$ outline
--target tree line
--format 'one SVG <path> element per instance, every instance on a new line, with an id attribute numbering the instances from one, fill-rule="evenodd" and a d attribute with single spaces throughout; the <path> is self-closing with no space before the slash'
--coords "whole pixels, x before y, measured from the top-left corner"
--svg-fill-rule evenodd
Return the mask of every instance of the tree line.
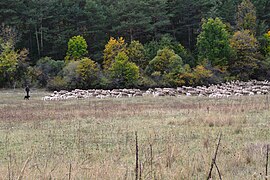
<path id="1" fill-rule="evenodd" d="M 270 79 L 270 2 L 266 0 L 152 0 L 121 0 L 117 1 L 89 0 L 8 0 L 0 2 L 0 87 L 22 86 L 28 84 L 51 89 L 96 88 L 105 88 L 138 87 L 143 88 L 160 86 L 174 87 L 184 85 L 204 85 L 232 80 L 265 79 Z"/>

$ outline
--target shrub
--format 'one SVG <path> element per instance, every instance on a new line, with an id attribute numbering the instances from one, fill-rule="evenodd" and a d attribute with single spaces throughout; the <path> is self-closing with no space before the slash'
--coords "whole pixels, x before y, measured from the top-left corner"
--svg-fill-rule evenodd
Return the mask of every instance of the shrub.
<path id="1" fill-rule="evenodd" d="M 84 88 L 93 88 L 97 86 L 100 72 L 98 67 L 97 63 L 88 58 L 82 58 L 84 59 L 80 60 L 76 68 L 76 73 L 77 73 L 79 78 L 82 82 L 83 89 Z"/>
<path id="2" fill-rule="evenodd" d="M 191 69 L 189 65 L 185 65 L 184 68 L 184 72 L 180 74 L 179 79 L 179 83 L 183 85 L 188 85 L 192 86 L 199 85 L 209 84 L 209 77 L 210 79 L 213 75 L 212 71 L 207 69 L 203 66 L 201 65 L 197 65 L 195 68 Z"/>
<path id="3" fill-rule="evenodd" d="M 47 89 L 51 91 L 56 91 L 54 90 L 58 91 L 60 90 L 67 89 L 67 83 L 61 76 L 57 76 L 49 80 L 47 85 Z"/>
<path id="4" fill-rule="evenodd" d="M 76 72 L 77 66 L 78 68 L 79 61 L 72 61 L 68 63 L 63 69 L 63 77 L 65 82 L 66 82 L 68 90 L 69 89 L 82 88 L 83 86 L 82 87 L 82 82 L 80 78 L 78 73 Z"/>
<path id="5" fill-rule="evenodd" d="M 156 57 L 152 60 L 149 63 L 149 64 L 146 69 L 146 73 L 155 80 L 158 84 L 163 85 L 169 85 L 174 86 L 176 82 L 175 80 L 180 72 L 181 73 L 183 70 L 182 64 L 183 65 L 181 57 L 174 53 L 174 51 L 168 48 L 164 48 L 164 49 L 158 51 Z"/>
<path id="6" fill-rule="evenodd" d="M 58 75 L 59 72 L 61 72 L 65 64 L 64 61 L 56 60 L 54 60 L 50 57 L 44 57 L 40 59 L 39 59 L 36 64 L 35 68 L 37 73 L 36 75 L 37 75 L 38 84 L 43 87 L 47 87 L 46 86 L 49 80 L 54 78 L 54 77 Z"/>
<path id="7" fill-rule="evenodd" d="M 139 69 L 137 65 L 135 63 L 131 62 L 128 61 L 128 56 L 123 52 L 121 52 L 116 56 L 115 61 L 109 69 L 109 75 L 113 84 L 113 86 L 115 86 L 119 88 L 128 87 L 132 87 L 136 85 L 139 77 Z"/>
<path id="8" fill-rule="evenodd" d="M 270 56 L 270 29 L 268 32 L 263 35 L 263 40 L 264 40 L 262 48 L 263 48 L 263 51 L 264 55 L 269 56 Z"/>

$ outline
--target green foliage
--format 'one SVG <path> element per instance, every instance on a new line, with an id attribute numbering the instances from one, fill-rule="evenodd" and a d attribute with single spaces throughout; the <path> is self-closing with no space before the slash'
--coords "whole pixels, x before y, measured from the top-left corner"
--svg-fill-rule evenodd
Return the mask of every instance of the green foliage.
<path id="1" fill-rule="evenodd" d="M 149 76 L 144 72 L 140 72 L 140 76 L 138 80 L 138 87 L 143 88 L 150 88 L 157 87 L 159 84 L 156 82 Z"/>
<path id="2" fill-rule="evenodd" d="M 22 47 L 30 48 L 31 57 L 34 62 L 42 56 L 49 56 L 55 59 L 62 59 L 66 56 L 67 46 L 69 38 L 79 34 L 85 34 L 87 21 L 87 15 L 84 7 L 84 3 L 81 1 L 66 0 L 62 1 L 52 1 L 30 0 L 28 1 L 21 1 L 13 6 L 17 6 L 10 10 L 14 12 L 17 15 L 9 18 L 14 22 L 4 22 L 8 24 L 11 23 L 18 27 L 21 34 L 22 38 L 18 45 Z M 2 14 L 5 16 L 9 16 L 9 12 Z"/>
<path id="3" fill-rule="evenodd" d="M 14 77 L 18 67 L 19 59 L 19 55 L 13 48 L 11 43 L 7 42 L 3 43 L 1 43 L 0 52 L 0 83 L 2 87 L 7 83 L 13 82 L 14 81 Z"/>
<path id="4" fill-rule="evenodd" d="M 196 66 L 193 70 L 194 78 L 194 80 L 195 84 L 200 85 L 207 84 L 207 80 L 213 75 L 211 71 L 207 69 L 203 66 L 201 65 Z"/>
<path id="5" fill-rule="evenodd" d="M 113 31 L 117 32 L 122 35 L 126 37 L 125 38 L 131 42 L 135 39 L 137 39 L 145 33 L 151 33 L 149 32 L 152 28 L 151 24 L 151 19 L 147 11 L 145 11 L 148 2 L 141 0 L 134 1 L 132 0 L 118 0 L 110 10 L 111 16 L 113 21 L 112 26 Z"/>
<path id="6" fill-rule="evenodd" d="M 114 62 L 116 56 L 121 52 L 126 52 L 126 45 L 125 40 L 121 37 L 117 39 L 111 37 L 107 44 L 105 46 L 104 53 L 103 58 L 104 56 L 103 65 L 104 70 L 108 70 L 112 65 Z"/>
<path id="7" fill-rule="evenodd" d="M 25 80 L 25 82 L 24 87 L 26 83 L 27 84 L 36 85 L 37 83 L 37 74 L 40 72 L 33 66 L 29 66 L 26 68 L 25 75 L 27 78 L 24 78 L 28 80 Z"/>
<path id="8" fill-rule="evenodd" d="M 176 41 L 173 37 L 168 34 L 164 34 L 166 35 L 162 36 L 159 42 L 159 49 L 167 48 L 172 49 L 175 53 L 181 57 L 184 63 L 188 63 L 193 65 L 194 64 L 194 60 L 191 56 L 190 52 L 186 50 L 184 46 L 180 43 Z"/>
<path id="9" fill-rule="evenodd" d="M 25 84 L 32 84 L 29 81 L 28 71 L 30 66 L 29 59 L 28 54 L 29 56 L 29 52 L 28 50 L 24 48 L 18 52 L 19 56 L 18 60 L 18 64 L 16 72 L 14 76 L 15 81 L 16 81 L 13 87 L 17 86 L 15 85 L 22 87 L 20 86 L 25 86 Z"/>
<path id="10" fill-rule="evenodd" d="M 167 48 L 171 49 L 182 58 L 184 62 L 187 62 L 192 63 L 193 60 L 192 59 L 190 54 L 184 47 L 184 46 L 177 42 L 173 37 L 168 34 L 166 34 L 162 36 L 159 41 L 153 40 L 155 41 L 150 41 L 149 43 L 145 44 L 146 59 L 149 61 L 153 59 L 156 55 L 159 49 Z"/>
<path id="11" fill-rule="evenodd" d="M 256 31 L 256 25 L 257 27 L 256 18 L 256 10 L 254 6 L 250 0 L 243 0 L 238 7 L 237 17 L 237 21 L 236 22 L 238 30 L 248 30 L 252 33 L 254 34 Z"/>
<path id="12" fill-rule="evenodd" d="M 48 81 L 47 88 L 47 89 L 51 91 L 56 91 L 54 90 L 59 91 L 65 89 L 67 89 L 68 86 L 66 81 L 60 76 L 56 76 L 54 77 Z"/>
<path id="13" fill-rule="evenodd" d="M 260 57 L 260 61 L 258 63 L 258 69 L 257 67 L 252 78 L 260 80 L 264 80 L 266 79 L 270 80 L 270 70 L 269 72 L 270 66 L 270 29 L 268 32 L 263 35 L 261 43 L 260 50 L 262 51 L 260 51 L 264 56 L 265 57 L 260 56 L 262 57 L 258 56 Z"/>
<path id="14" fill-rule="evenodd" d="M 242 31 L 236 31 L 231 40 L 231 45 L 235 52 L 235 56 L 230 63 L 230 70 L 233 75 L 236 76 L 242 80 L 248 80 L 254 71 L 258 66 L 257 67 L 258 59 L 258 51 L 259 45 L 257 40 L 252 33 L 251 34 L 249 30 L 246 30 Z"/>
<path id="15" fill-rule="evenodd" d="M 4 71 L 8 73 L 12 73 L 15 72 L 18 63 L 18 59 L 19 55 L 13 48 L 12 45 L 8 42 L 4 43 L 2 43 L 1 46 L 0 53 L 1 51 L 0 60 L 1 63 L 0 66 L 1 73 L 4 73 Z"/>
<path id="16" fill-rule="evenodd" d="M 71 38 L 68 43 L 68 48 L 65 59 L 66 61 L 75 60 L 75 61 L 78 60 L 88 53 L 87 48 L 88 47 L 86 42 L 84 38 L 81 36 L 75 36 Z"/>
<path id="17" fill-rule="evenodd" d="M 176 54 L 177 54 L 182 58 L 183 62 L 183 64 L 188 64 L 193 67 L 195 66 L 196 62 L 195 58 L 193 56 L 190 51 L 187 50 L 183 45 L 179 43 L 180 44 L 176 44 L 174 47 L 174 50 Z"/>
<path id="18" fill-rule="evenodd" d="M 124 52 L 120 52 L 115 58 L 115 60 L 111 67 L 109 69 L 109 74 L 112 81 L 114 87 L 119 87 L 117 88 L 123 87 L 121 88 L 127 87 L 131 87 L 136 85 L 139 77 L 139 70 L 138 66 L 134 63 L 133 62 L 129 62 L 128 57 Z"/>
<path id="19" fill-rule="evenodd" d="M 148 9 L 144 11 L 146 11 L 146 18 L 147 16 L 150 20 L 150 21 L 149 25 L 145 28 L 147 28 L 147 33 L 151 34 L 154 39 L 160 38 L 163 34 L 164 30 L 165 32 L 167 27 L 170 23 L 170 15 L 171 17 L 170 11 L 166 11 L 168 4 L 167 5 L 167 0 L 144 0 L 144 4 L 143 8 Z"/>
<path id="20" fill-rule="evenodd" d="M 91 57 L 95 57 L 95 61 L 102 62 L 102 50 L 109 36 L 122 36 L 130 42 L 133 40 L 139 40 L 144 44 L 154 39 L 157 40 L 162 36 L 167 33 L 171 35 L 179 42 L 193 52 L 196 43 L 196 39 L 202 18 L 213 17 L 219 17 L 224 21 L 234 26 L 237 7 L 241 0 L 185 0 L 140 0 L 136 1 L 128 0 L 109 1 L 97 0 L 80 0 L 76 1 L 72 0 L 57 1 L 51 0 L 47 1 L 33 0 L 26 1 L 14 0 L 6 0 L 0 2 L 0 22 L 13 27 L 19 32 L 17 48 L 21 49 L 25 47 L 30 50 L 30 58 L 34 62 L 43 56 L 49 56 L 55 59 L 63 59 L 66 55 L 68 41 L 70 37 L 80 34 L 84 36 L 88 44 L 90 43 L 89 52 L 92 52 Z M 269 0 L 251 0 L 256 8 L 258 20 L 260 23 L 264 21 L 266 26 L 270 26 L 270 4 Z"/>
<path id="21" fill-rule="evenodd" d="M 162 49 L 166 47 L 174 50 L 175 46 L 177 46 L 177 43 L 173 37 L 169 34 L 166 34 L 162 36 L 159 41 L 159 45 L 160 49 Z"/>
<path id="22" fill-rule="evenodd" d="M 97 63 L 92 60 L 88 58 L 84 58 L 78 61 L 72 61 L 67 64 L 63 69 L 63 80 L 65 81 L 67 90 L 68 89 L 72 89 L 79 88 L 85 89 L 92 88 L 106 88 L 109 83 L 108 82 L 106 78 L 102 76 L 102 73 L 101 73 Z"/>
<path id="23" fill-rule="evenodd" d="M 145 50 L 143 45 L 138 41 L 134 41 L 136 40 L 132 41 L 129 45 L 127 49 L 127 54 L 129 58 L 130 61 L 135 63 L 137 65 L 143 69 L 145 68 L 147 64 L 145 63 L 147 62 L 145 56 Z"/>
<path id="24" fill-rule="evenodd" d="M 263 52 L 266 56 L 270 56 L 270 29 L 268 32 L 263 35 L 263 38 L 264 42 L 262 46 L 263 50 Z"/>
<path id="25" fill-rule="evenodd" d="M 65 64 L 64 61 L 56 60 L 54 60 L 50 57 L 44 57 L 37 61 L 36 67 L 35 65 L 36 70 L 37 80 L 38 80 L 38 84 L 43 87 L 47 87 L 46 86 L 49 80 L 53 78 L 59 74 L 59 72 L 61 72 Z"/>
<path id="26" fill-rule="evenodd" d="M 252 77 L 254 79 L 263 80 L 261 81 L 268 79 L 266 80 L 270 80 L 270 70 L 269 72 L 270 66 L 270 56 L 269 56 L 264 59 L 258 62 L 258 68 L 256 68 L 254 73 Z"/>
<path id="27" fill-rule="evenodd" d="M 67 85 L 68 90 L 69 89 L 82 88 L 82 86 L 79 75 L 76 71 L 79 64 L 79 61 L 72 61 L 68 63 L 63 69 L 63 78 Z"/>
<path id="28" fill-rule="evenodd" d="M 153 40 L 148 43 L 145 45 L 146 53 L 146 57 L 149 61 L 153 59 L 156 55 L 158 51 L 159 50 L 164 48 L 167 47 L 167 48 L 175 50 L 177 45 L 177 44 L 174 40 L 169 34 L 166 34 L 162 36 L 161 37 L 159 40 Z"/>
<path id="29" fill-rule="evenodd" d="M 227 66 L 228 64 L 228 60 L 231 54 L 231 50 L 229 40 L 229 34 L 227 30 L 226 31 L 226 26 L 219 18 L 215 18 L 215 19 L 210 18 L 205 22 L 203 23 L 202 27 L 202 31 L 198 37 L 197 40 L 197 44 L 199 56 L 199 63 L 203 64 L 205 60 L 210 62 L 209 63 L 213 66 Z"/>
<path id="30" fill-rule="evenodd" d="M 79 77 L 82 82 L 83 87 L 86 88 L 91 88 L 95 87 L 98 83 L 99 73 L 100 75 L 99 69 L 97 63 L 88 58 L 84 58 L 80 60 L 77 67 L 76 68 L 76 73 L 77 73 Z"/>
<path id="31" fill-rule="evenodd" d="M 173 50 L 175 54 L 181 57 L 183 64 L 188 64 L 193 75 L 198 62 L 213 73 L 210 79 L 222 79 L 228 65 L 231 75 L 235 78 L 243 77 L 248 78 L 267 77 L 266 68 L 270 49 L 269 38 L 265 32 L 270 28 L 270 0 L 153 0 L 140 0 L 136 1 L 128 0 L 109 1 L 97 0 L 79 0 L 49 1 L 31 0 L 27 1 L 11 0 L 0 1 L 0 37 L 3 39 L 0 44 L 11 43 L 9 53 L 1 49 L 0 86 L 8 86 L 12 83 L 32 81 L 37 76 L 37 81 L 40 85 L 44 86 L 56 76 L 62 77 L 61 67 L 52 63 L 38 61 L 43 57 L 52 57 L 52 59 L 66 59 L 65 70 L 67 74 L 63 77 L 63 81 L 71 82 L 69 86 L 74 88 L 96 86 L 106 87 L 110 82 L 108 71 L 114 63 L 117 55 L 121 52 L 125 52 L 129 58 L 129 61 L 134 62 L 141 70 L 145 70 L 148 65 L 156 56 L 158 51 L 167 48 Z M 247 65 L 249 75 L 237 75 L 245 70 L 238 71 L 245 65 L 236 65 L 235 61 L 239 62 L 239 51 L 235 49 L 235 57 L 232 57 L 231 49 L 228 40 L 236 28 L 241 31 L 248 30 L 257 37 L 261 45 L 259 49 L 263 56 L 256 55 L 249 55 L 258 60 L 254 65 Z M 84 73 L 71 72 L 70 61 L 81 61 L 90 51 L 94 62 L 98 62 L 104 71 L 99 73 L 97 82 L 87 80 L 85 75 L 87 71 L 84 67 Z M 140 86 L 144 84 L 151 86 L 179 84 L 181 80 L 176 72 L 170 71 L 163 73 L 163 71 L 154 71 L 149 74 L 148 72 L 138 79 Z M 25 59 L 20 51 L 14 49 L 25 49 L 28 53 Z M 107 40 L 112 36 L 118 36 L 123 38 L 112 39 Z M 208 19 L 200 29 L 203 18 Z M 86 45 L 91 42 L 91 48 Z M 91 70 L 93 65 L 88 64 Z M 194 80 L 194 84 L 200 82 Z M 227 79 L 232 79 L 228 75 Z M 85 67 L 88 67 L 86 62 Z"/>
<path id="32" fill-rule="evenodd" d="M 215 7 L 217 15 L 214 17 L 219 17 L 225 22 L 229 24 L 234 24 L 235 22 L 235 16 L 237 9 L 236 7 L 238 3 L 238 0 L 225 0 L 227 1 L 222 1 L 222 3 L 221 3 L 217 1 L 213 1 L 217 3 L 215 3 Z M 214 16 L 210 16 L 208 17 L 212 17 Z"/>
<path id="33" fill-rule="evenodd" d="M 174 82 L 175 76 L 176 76 L 183 71 L 182 67 L 183 63 L 181 57 L 174 53 L 174 51 L 168 48 L 164 48 L 164 49 L 158 51 L 156 57 L 152 60 L 149 63 L 149 64 L 146 69 L 146 73 L 153 78 L 154 78 L 154 80 L 158 82 L 159 81 L 163 83 L 165 86 L 166 82 L 164 81 L 167 81 L 169 85 L 175 85 L 175 80 Z"/>
<path id="34" fill-rule="evenodd" d="M 168 2 L 169 10 L 171 14 L 171 28 L 169 28 L 172 35 L 182 44 L 186 47 L 188 47 L 191 51 L 194 50 L 196 43 L 196 39 L 198 34 L 198 30 L 200 27 L 202 18 L 209 17 L 208 15 L 210 11 L 213 6 L 213 4 L 217 4 L 219 10 L 221 3 L 218 2 L 220 1 L 197 0 L 174 0 Z M 222 4 L 226 3 L 223 0 Z"/>
<path id="35" fill-rule="evenodd" d="M 160 49 L 160 46 L 158 42 L 156 41 L 151 41 L 147 43 L 146 43 L 144 47 L 145 47 L 145 52 L 147 61 L 151 61 L 156 55 L 158 50 Z"/>
<path id="36" fill-rule="evenodd" d="M 209 81 L 208 81 L 213 75 L 212 71 L 207 69 L 202 65 L 197 65 L 195 68 L 191 69 L 189 65 L 186 64 L 184 67 L 184 72 L 179 75 L 180 83 L 181 84 L 190 85 L 188 86 L 203 85 L 208 84 Z"/>
<path id="37" fill-rule="evenodd" d="M 26 61 L 28 58 L 28 50 L 24 49 L 20 51 L 18 51 L 14 50 L 14 45 L 12 40 L 8 40 L 7 42 L 3 41 L 0 44 L 0 87 L 10 86 L 13 85 L 14 89 L 17 85 L 21 86 L 23 82 L 25 84 L 27 80 L 27 70 L 28 64 Z M 1 38 L 0 41 L 1 42 Z"/>
<path id="38" fill-rule="evenodd" d="M 158 51 L 156 57 L 152 60 L 150 61 L 146 71 L 151 74 L 152 73 L 158 71 L 162 75 L 166 73 L 168 73 L 180 67 L 181 69 L 182 65 L 182 61 L 181 57 L 174 53 L 174 51 L 168 48 L 164 48 L 164 49 Z"/>

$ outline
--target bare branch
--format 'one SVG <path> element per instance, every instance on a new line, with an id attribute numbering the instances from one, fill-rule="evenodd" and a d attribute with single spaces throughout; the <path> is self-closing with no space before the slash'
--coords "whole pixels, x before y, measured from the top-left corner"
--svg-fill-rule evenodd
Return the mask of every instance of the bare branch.
<path id="1" fill-rule="evenodd" d="M 220 144 L 222 133 L 221 134 L 220 132 L 218 141 L 214 156 L 212 160 L 212 161 L 210 169 L 207 179 L 208 180 L 211 178 L 213 168 L 216 162 L 217 155 L 219 146 L 220 146 Z"/>

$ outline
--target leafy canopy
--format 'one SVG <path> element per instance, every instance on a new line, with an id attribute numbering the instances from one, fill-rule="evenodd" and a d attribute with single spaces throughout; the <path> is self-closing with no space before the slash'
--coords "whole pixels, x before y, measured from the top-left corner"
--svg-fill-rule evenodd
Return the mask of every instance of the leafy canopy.
<path id="1" fill-rule="evenodd" d="M 103 67 L 105 70 L 109 69 L 114 61 L 116 56 L 121 52 L 126 52 L 126 45 L 125 40 L 121 37 L 117 39 L 111 37 L 107 44 L 105 46 L 103 57 L 104 57 L 103 66 Z"/>
<path id="2" fill-rule="evenodd" d="M 179 75 L 180 81 L 183 84 L 194 86 L 197 85 L 201 85 L 206 84 L 207 80 L 207 79 L 211 78 L 213 74 L 211 70 L 206 69 L 203 65 L 197 65 L 195 68 L 191 69 L 189 65 L 185 65 L 184 68 L 184 72 Z"/>
<path id="3" fill-rule="evenodd" d="M 160 72 L 161 75 L 164 74 L 168 73 L 174 70 L 182 67 L 182 58 L 176 54 L 175 55 L 174 51 L 168 48 L 164 48 L 164 49 L 158 51 L 156 57 L 152 60 L 150 61 L 146 71 L 149 73 L 152 73 L 156 71 Z"/>
<path id="4" fill-rule="evenodd" d="M 137 65 L 144 69 L 146 65 L 145 50 L 143 45 L 138 41 L 133 40 L 129 45 L 127 49 L 127 54 L 129 58 L 130 61 L 135 63 Z"/>
<path id="5" fill-rule="evenodd" d="M 199 56 L 199 63 L 201 64 L 206 62 L 204 61 L 209 61 L 206 63 L 210 63 L 213 66 L 227 66 L 229 57 L 230 57 L 231 51 L 229 40 L 229 34 L 227 30 L 226 29 L 226 25 L 218 18 L 212 19 L 214 18 L 210 18 L 202 24 L 202 31 L 199 35 L 197 39 L 197 44 Z"/>
<path id="6" fill-rule="evenodd" d="M 56 76 L 63 68 L 65 64 L 64 61 L 59 61 L 61 60 L 56 61 L 49 57 L 44 57 L 39 60 L 38 60 L 36 65 L 35 68 L 37 72 L 36 75 L 37 75 L 37 79 L 40 85 L 44 87 L 46 86 L 48 81 Z"/>
<path id="7" fill-rule="evenodd" d="M 257 67 L 258 57 L 258 52 L 259 44 L 257 40 L 252 33 L 248 30 L 243 30 L 245 31 L 239 31 L 235 32 L 232 38 L 230 43 L 234 50 L 236 55 L 234 59 L 230 62 L 230 68 L 233 74 L 237 76 L 241 79 L 243 80 L 247 80 L 249 79 L 251 75 Z"/>
<path id="8" fill-rule="evenodd" d="M 85 39 L 81 36 L 74 36 L 69 40 L 68 45 L 68 49 L 66 54 L 66 58 L 65 58 L 67 61 L 72 60 L 78 60 L 88 53 L 87 48 L 88 46 Z"/>
<path id="9" fill-rule="evenodd" d="M 112 80 L 114 86 L 119 87 L 130 87 L 136 85 L 139 78 L 139 67 L 134 63 L 129 61 L 129 59 L 125 52 L 119 52 L 117 56 L 115 58 L 115 62 L 113 62 L 111 67 L 109 69 L 110 77 Z"/>
<path id="10" fill-rule="evenodd" d="M 182 64 L 183 66 L 182 58 L 178 55 L 174 53 L 174 51 L 166 47 L 163 49 L 158 51 L 157 54 L 154 59 L 149 62 L 149 64 L 146 69 L 146 73 L 150 76 L 156 81 L 162 82 L 163 85 L 175 85 L 175 80 L 178 74 L 182 72 L 183 70 Z"/>
<path id="11" fill-rule="evenodd" d="M 13 81 L 14 79 L 14 74 L 17 70 L 18 65 L 19 61 L 19 56 L 20 56 L 13 48 L 12 44 L 8 42 L 4 42 L 6 43 L 1 43 L 0 52 L 0 84 L 4 86 L 4 82 Z"/>
<path id="12" fill-rule="evenodd" d="M 264 47 L 263 48 L 264 53 L 268 56 L 270 56 L 270 30 L 266 33 L 265 33 L 263 37 L 264 37 L 265 43 Z"/>
<path id="13" fill-rule="evenodd" d="M 88 58 L 84 58 L 80 60 L 76 68 L 76 72 L 80 78 L 82 82 L 84 88 L 87 88 L 94 87 L 97 83 L 98 78 L 99 74 L 99 69 L 97 63 L 92 60 Z"/>

